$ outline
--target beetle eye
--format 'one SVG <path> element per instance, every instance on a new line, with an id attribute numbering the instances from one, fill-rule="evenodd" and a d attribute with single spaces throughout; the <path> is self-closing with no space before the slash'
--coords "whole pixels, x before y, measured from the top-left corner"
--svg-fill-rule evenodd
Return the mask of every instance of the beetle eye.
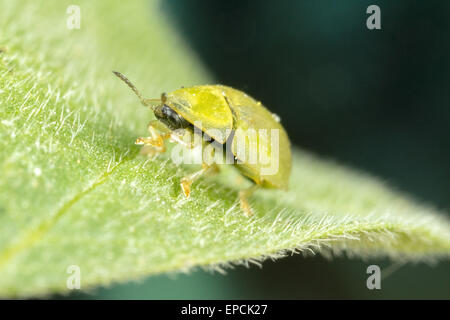
<path id="1" fill-rule="evenodd" d="M 161 109 L 163 116 L 161 120 L 167 124 L 173 129 L 181 128 L 183 123 L 182 119 L 176 112 L 166 105 L 163 105 L 162 109 Z"/>

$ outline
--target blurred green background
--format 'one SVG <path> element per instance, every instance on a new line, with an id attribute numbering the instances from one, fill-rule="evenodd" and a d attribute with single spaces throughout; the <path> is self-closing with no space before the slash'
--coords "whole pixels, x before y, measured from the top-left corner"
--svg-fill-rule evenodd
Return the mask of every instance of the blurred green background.
<path id="1" fill-rule="evenodd" d="M 389 184 L 445 211 L 450 211 L 450 1 L 301 1 L 297 0 L 269 1 L 244 0 L 234 1 L 171 0 L 162 2 L 163 11 L 202 60 L 218 82 L 241 89 L 256 97 L 280 116 L 294 144 L 323 156 L 379 176 Z M 262 269 L 254 266 L 248 269 L 243 267 L 228 270 L 226 275 L 196 271 L 189 275 L 155 276 L 139 282 L 98 289 L 88 294 L 73 294 L 70 298 L 197 299 L 282 298 L 286 299 L 307 298 L 450 298 L 450 262 L 443 262 L 433 267 L 423 264 L 397 266 L 386 260 L 350 260 L 343 257 L 329 261 L 319 257 L 304 257 L 297 255 L 274 262 L 265 262 Z M 377 263 L 382 269 L 394 271 L 382 281 L 382 289 L 371 291 L 366 288 L 366 267 Z M 376 3 L 381 9 L 381 30 L 367 30 L 366 25 L 366 7 Z"/>

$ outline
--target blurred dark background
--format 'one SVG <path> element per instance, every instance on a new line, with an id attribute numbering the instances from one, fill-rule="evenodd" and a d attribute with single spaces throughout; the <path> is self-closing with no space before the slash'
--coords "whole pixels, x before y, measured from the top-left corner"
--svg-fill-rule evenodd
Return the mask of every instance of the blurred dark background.
<path id="1" fill-rule="evenodd" d="M 292 0 L 272 1 L 241 0 L 237 1 L 170 0 L 162 1 L 163 11 L 202 60 L 218 82 L 241 89 L 256 97 L 280 116 L 293 144 L 347 165 L 365 170 L 380 177 L 392 185 L 444 211 L 450 210 L 450 1 L 337 1 L 333 0 L 307 1 Z M 434 268 L 423 264 L 397 267 L 386 260 L 363 261 L 338 258 L 330 262 L 322 258 L 305 258 L 294 256 L 275 262 L 265 262 L 262 270 L 256 267 L 231 269 L 226 276 L 201 272 L 178 276 L 174 280 L 166 276 L 153 277 L 140 284 L 127 284 L 97 291 L 94 298 L 391 298 L 450 298 L 450 263 L 441 263 Z M 382 291 L 369 291 L 366 287 L 366 266 L 376 263 L 395 272 L 382 281 Z M 381 30 L 368 30 L 366 26 L 366 8 L 373 3 L 381 7 Z"/>

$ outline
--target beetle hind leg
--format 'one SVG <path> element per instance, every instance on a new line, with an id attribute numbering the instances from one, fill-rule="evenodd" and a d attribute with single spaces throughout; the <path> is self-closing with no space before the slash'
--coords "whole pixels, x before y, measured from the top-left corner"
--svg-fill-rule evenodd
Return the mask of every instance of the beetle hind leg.
<path id="1" fill-rule="evenodd" d="M 255 191 L 259 189 L 260 185 L 256 184 L 248 188 L 240 191 L 239 194 L 240 205 L 241 209 L 247 217 L 249 217 L 253 215 L 253 211 L 249 203 L 248 199 Z"/>

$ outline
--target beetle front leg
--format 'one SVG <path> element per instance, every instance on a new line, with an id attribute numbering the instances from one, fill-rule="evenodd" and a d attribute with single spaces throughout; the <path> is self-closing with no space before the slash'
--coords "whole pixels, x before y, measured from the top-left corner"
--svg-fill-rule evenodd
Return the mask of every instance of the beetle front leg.
<path id="1" fill-rule="evenodd" d="M 149 146 L 150 148 L 145 149 L 145 154 L 164 153 L 165 151 L 165 145 L 164 140 L 170 137 L 171 131 L 160 122 L 158 120 L 154 120 L 149 123 L 148 128 L 150 135 L 149 137 L 140 137 L 136 139 L 135 144 L 140 145 Z"/>
<path id="2" fill-rule="evenodd" d="M 193 137 L 193 133 L 188 129 L 178 129 L 174 131 L 172 131 L 168 134 L 168 138 L 170 138 L 170 140 L 190 149 L 194 149 L 195 145 Z"/>

